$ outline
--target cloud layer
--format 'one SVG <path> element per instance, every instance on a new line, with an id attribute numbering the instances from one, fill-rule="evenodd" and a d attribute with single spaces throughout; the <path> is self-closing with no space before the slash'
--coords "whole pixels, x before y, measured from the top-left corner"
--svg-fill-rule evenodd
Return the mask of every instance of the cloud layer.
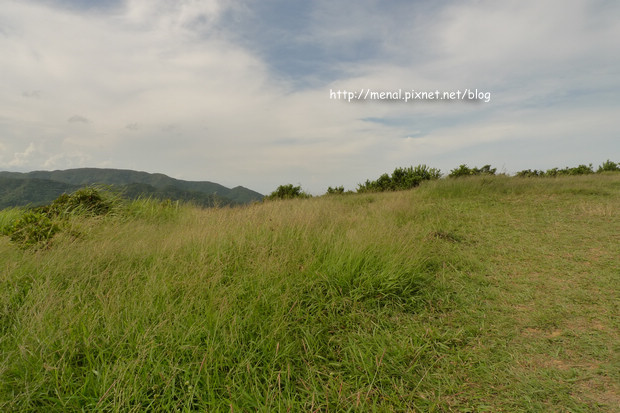
<path id="1" fill-rule="evenodd" d="M 488 163 L 508 171 L 601 162 L 620 153 L 620 127 L 617 122 L 620 86 L 620 27 L 614 19 L 620 12 L 617 1 L 492 2 L 488 1 L 394 2 L 359 1 L 327 2 L 180 0 L 135 0 L 95 3 L 84 1 L 8 1 L 0 12 L 0 170 L 63 169 L 82 166 L 130 168 L 165 173 L 178 178 L 215 181 L 230 186 L 243 185 L 265 193 L 289 181 L 317 194 L 336 184 L 352 188 L 359 182 L 398 167 L 426 163 L 447 171 L 461 164 L 480 165 Z M 478 89 L 492 94 L 489 103 L 352 101 L 329 99 L 330 90 L 358 91 L 369 88 L 377 91 Z"/>

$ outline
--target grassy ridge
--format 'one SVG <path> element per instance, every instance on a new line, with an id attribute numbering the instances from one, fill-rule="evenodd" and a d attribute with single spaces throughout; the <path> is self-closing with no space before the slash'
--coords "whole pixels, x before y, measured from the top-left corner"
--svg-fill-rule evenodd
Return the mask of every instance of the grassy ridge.
<path id="1" fill-rule="evenodd" d="M 620 176 L 606 174 L 552 179 L 477 178 L 428 182 L 413 191 L 328 197 L 267 203 L 240 208 L 203 210 L 141 201 L 133 204 L 132 218 L 119 216 L 75 222 L 81 237 L 57 236 L 51 249 L 35 252 L 18 250 L 2 236 L 0 245 L 0 409 L 10 411 L 144 411 L 194 411 L 356 411 L 363 410 L 460 411 L 609 411 L 618 404 L 619 384 L 617 308 L 620 246 Z"/>

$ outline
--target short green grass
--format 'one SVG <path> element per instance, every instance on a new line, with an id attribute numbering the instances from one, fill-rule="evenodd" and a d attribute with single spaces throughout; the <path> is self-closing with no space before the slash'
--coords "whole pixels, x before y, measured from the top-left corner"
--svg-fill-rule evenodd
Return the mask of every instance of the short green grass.
<path id="1" fill-rule="evenodd" d="M 620 174 L 599 175 L 536 179 L 484 177 L 428 182 L 412 191 L 338 196 L 270 202 L 240 208 L 202 209 L 141 200 L 129 206 L 127 214 L 73 222 L 76 235 L 57 235 L 48 249 L 23 251 L 0 236 L 0 411 L 420 411 L 491 412 L 536 411 L 571 412 L 616 411 L 620 403 L 618 288 L 620 277 Z M 12 220 L 16 212 L 0 211 L 0 224 Z"/>

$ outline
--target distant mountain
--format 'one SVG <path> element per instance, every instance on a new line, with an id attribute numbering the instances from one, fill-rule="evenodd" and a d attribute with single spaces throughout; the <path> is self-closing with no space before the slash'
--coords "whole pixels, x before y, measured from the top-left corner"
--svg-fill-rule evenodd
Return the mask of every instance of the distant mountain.
<path id="1" fill-rule="evenodd" d="M 261 200 L 264 195 L 240 186 L 230 189 L 219 184 L 207 181 L 187 181 L 175 179 L 162 174 L 153 174 L 130 170 L 90 168 L 80 168 L 76 169 L 51 171 L 37 171 L 25 173 L 0 171 L 0 208 L 28 205 L 42 205 L 50 202 L 63 193 L 70 193 L 84 186 L 97 184 L 110 185 L 123 191 L 127 197 L 149 196 L 154 198 L 187 201 L 203 206 L 224 205 L 239 205 Z"/>
<path id="2" fill-rule="evenodd" d="M 46 204 L 52 201 L 63 193 L 70 193 L 80 188 L 77 186 L 53 181 L 37 179 L 23 179 L 5 176 L 3 172 L 0 172 L 0 209 L 16 206 L 24 206 L 29 205 L 36 206 Z"/>

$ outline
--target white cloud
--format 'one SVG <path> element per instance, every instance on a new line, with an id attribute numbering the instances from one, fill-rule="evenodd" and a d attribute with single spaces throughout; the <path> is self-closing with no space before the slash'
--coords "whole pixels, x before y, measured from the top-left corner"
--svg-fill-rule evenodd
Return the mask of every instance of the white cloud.
<path id="1" fill-rule="evenodd" d="M 11 167 L 20 167 L 28 163 L 30 159 L 37 151 L 35 144 L 31 142 L 23 152 L 19 152 L 15 153 L 12 160 L 8 161 L 8 165 Z"/>
<path id="2" fill-rule="evenodd" d="M 73 150 L 65 153 L 56 154 L 43 161 L 42 166 L 44 169 L 49 170 L 66 169 L 82 167 L 86 166 L 93 158 L 88 154 Z M 101 167 L 105 167 L 105 165 L 100 165 Z"/>

